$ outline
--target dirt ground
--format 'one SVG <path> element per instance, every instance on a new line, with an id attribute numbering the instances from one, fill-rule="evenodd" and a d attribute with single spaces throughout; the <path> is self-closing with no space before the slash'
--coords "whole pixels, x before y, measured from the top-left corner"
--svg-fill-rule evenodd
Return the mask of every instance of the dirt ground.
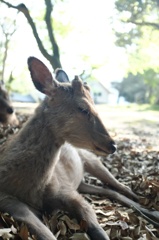
<path id="1" fill-rule="evenodd" d="M 138 109 L 134 109 L 128 106 L 126 107 L 103 105 L 98 105 L 96 106 L 101 117 L 104 122 L 106 127 L 110 130 L 113 135 L 113 133 L 115 134 L 115 138 L 120 139 L 120 138 L 139 139 L 145 139 L 153 149 L 159 150 L 159 111 L 143 111 Z"/>

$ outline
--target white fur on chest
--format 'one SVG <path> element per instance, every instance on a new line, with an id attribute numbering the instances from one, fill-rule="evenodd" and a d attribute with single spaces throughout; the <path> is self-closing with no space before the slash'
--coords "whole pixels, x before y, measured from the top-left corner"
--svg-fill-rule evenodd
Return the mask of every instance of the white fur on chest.
<path id="1" fill-rule="evenodd" d="M 84 172 L 83 164 L 79 155 L 77 151 L 74 147 L 67 143 L 66 143 L 61 147 L 63 148 L 61 152 L 60 159 L 59 163 L 56 165 L 56 169 L 55 172 L 57 173 L 56 176 L 58 179 L 61 185 L 65 184 L 66 185 L 68 183 L 72 189 L 77 189 L 80 183 L 83 178 Z M 58 176 L 62 177 L 61 178 L 60 180 Z"/>

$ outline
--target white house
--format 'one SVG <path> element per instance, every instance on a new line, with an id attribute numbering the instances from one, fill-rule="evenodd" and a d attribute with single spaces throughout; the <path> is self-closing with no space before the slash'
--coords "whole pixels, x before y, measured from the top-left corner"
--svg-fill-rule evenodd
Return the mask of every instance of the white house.
<path id="1" fill-rule="evenodd" d="M 93 81 L 89 81 L 88 84 L 89 85 L 91 89 L 91 93 L 95 103 L 98 104 L 108 103 L 109 99 L 108 99 L 110 94 L 112 93 L 100 82 L 96 80 L 91 80 Z"/>
<path id="2" fill-rule="evenodd" d="M 87 80 L 89 87 L 90 85 L 91 93 L 92 97 L 96 105 L 97 104 L 101 104 L 108 103 L 109 101 L 109 96 L 111 93 L 102 83 L 96 80 Z M 45 95 L 43 94 L 39 94 L 39 92 L 35 91 L 34 92 L 29 94 L 25 95 L 18 93 L 12 92 L 10 95 L 10 97 L 11 101 L 16 102 L 31 102 L 33 103 L 38 102 L 43 99 Z"/>

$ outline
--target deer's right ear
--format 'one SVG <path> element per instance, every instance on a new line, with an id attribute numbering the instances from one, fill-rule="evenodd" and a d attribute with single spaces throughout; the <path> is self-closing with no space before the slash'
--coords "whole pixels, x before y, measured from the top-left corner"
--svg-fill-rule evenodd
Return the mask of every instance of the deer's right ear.
<path id="1" fill-rule="evenodd" d="M 33 82 L 37 90 L 38 90 L 43 93 L 47 95 L 50 95 L 53 88 L 57 86 L 57 83 L 53 78 L 51 73 L 45 64 L 38 59 L 34 57 L 29 57 L 28 60 L 28 66 L 31 76 Z"/>
<path id="2" fill-rule="evenodd" d="M 60 82 L 69 82 L 69 80 L 68 75 L 65 73 L 66 72 L 61 69 L 56 69 L 55 72 L 55 78 Z"/>

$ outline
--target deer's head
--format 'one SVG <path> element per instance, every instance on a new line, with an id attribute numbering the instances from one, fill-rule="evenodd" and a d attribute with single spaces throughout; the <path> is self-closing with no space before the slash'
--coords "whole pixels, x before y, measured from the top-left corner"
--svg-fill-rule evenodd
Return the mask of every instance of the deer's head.
<path id="1" fill-rule="evenodd" d="M 11 114 L 13 113 L 13 109 L 11 105 L 10 104 L 8 93 L 6 92 L 2 86 L 1 84 L 0 86 L 0 114 L 4 114 L 8 115 L 6 114 Z"/>
<path id="2" fill-rule="evenodd" d="M 110 153 L 114 153 L 116 149 L 114 140 L 110 136 L 102 122 L 96 110 L 92 99 L 90 95 L 90 90 L 88 86 L 82 82 L 78 76 L 70 83 L 67 74 L 63 70 L 59 69 L 56 70 L 56 75 L 55 80 L 52 75 L 48 69 L 41 61 L 31 56 L 28 60 L 28 64 L 32 79 L 35 86 L 38 90 L 46 95 L 44 112 L 47 114 L 48 121 L 48 125 L 53 129 L 59 139 L 63 139 L 63 142 L 67 141 L 76 147 L 88 149 L 94 152 L 99 155 L 106 155 Z"/>

